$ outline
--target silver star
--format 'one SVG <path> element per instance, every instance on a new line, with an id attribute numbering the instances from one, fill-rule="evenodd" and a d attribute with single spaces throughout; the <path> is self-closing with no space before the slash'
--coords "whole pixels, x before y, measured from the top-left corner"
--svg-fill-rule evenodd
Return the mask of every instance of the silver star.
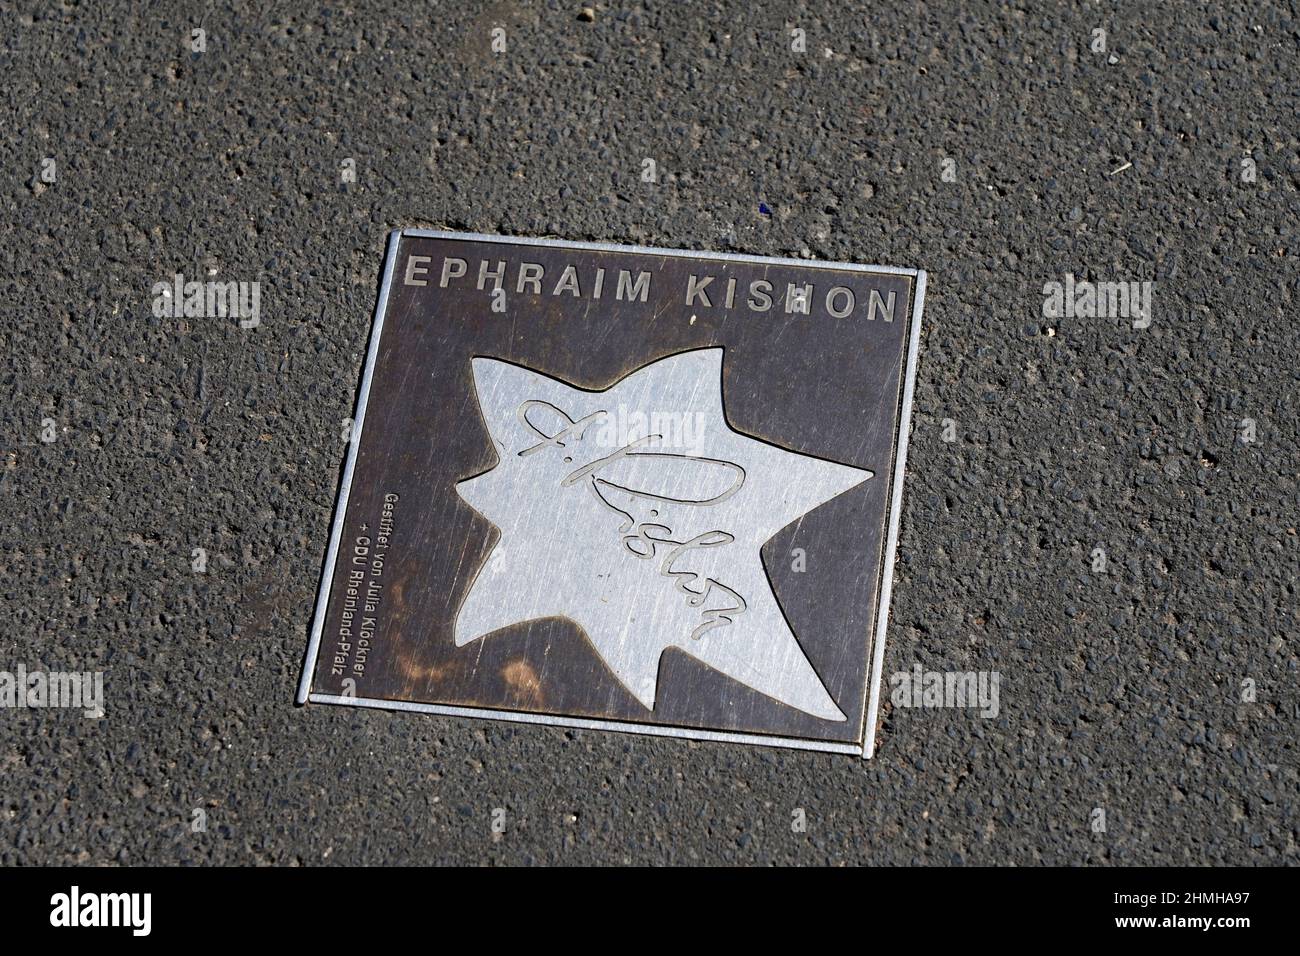
<path id="1" fill-rule="evenodd" d="M 473 375 L 482 415 L 500 457 L 495 468 L 456 485 L 459 495 L 499 530 L 500 536 L 457 614 L 454 640 L 459 647 L 509 625 L 549 617 L 568 618 L 580 627 L 616 678 L 648 709 L 654 708 L 660 657 L 667 647 L 676 647 L 734 679 L 789 706 L 828 720 L 846 720 L 797 642 L 774 595 L 759 550 L 778 531 L 816 507 L 873 476 L 871 472 L 792 452 L 733 431 L 726 421 L 722 401 L 722 348 L 676 354 L 636 371 L 605 391 L 588 392 L 507 362 L 474 358 Z"/>

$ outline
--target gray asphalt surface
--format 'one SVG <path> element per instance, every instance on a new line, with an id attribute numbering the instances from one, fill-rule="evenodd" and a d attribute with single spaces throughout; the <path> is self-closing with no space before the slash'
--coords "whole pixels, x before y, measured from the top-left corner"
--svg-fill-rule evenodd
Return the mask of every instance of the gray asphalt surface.
<path id="1" fill-rule="evenodd" d="M 42 5 L 0 17 L 2 426 L 0 669 L 105 670 L 106 717 L 64 711 L 0 710 L 0 863 L 346 863 L 1271 864 L 1297 862 L 1297 422 L 1300 15 L 1283 5 L 1007 4 L 597 3 L 589 23 L 572 3 L 303 5 Z M 886 670 L 998 670 L 1002 703 L 996 720 L 964 710 L 886 708 L 874 760 L 292 704 L 332 512 L 388 231 L 404 225 L 914 266 L 931 274 Z M 1066 275 L 1155 283 L 1151 328 L 1111 319 L 1044 319 L 1042 286 Z M 152 286 L 175 275 L 261 282 L 261 324 L 154 317 Z M 190 53 L 189 29 L 203 26 L 208 50 Z M 656 159 L 659 182 L 641 182 L 642 159 Z M 791 52 L 791 28 L 806 30 L 807 53 Z M 1094 28 L 1107 30 L 1107 53 L 1090 51 Z M 1108 573 L 1092 572 L 1093 548 L 1107 551 Z M 489 829 L 494 807 L 507 809 L 505 833 Z M 793 809 L 805 808 L 807 833 L 791 832 Z M 489 50 L 496 26 L 506 29 L 506 53 Z M 198 547 L 210 554 L 206 574 L 190 567 Z M 55 159 L 56 182 L 40 180 L 43 158 Z M 941 181 L 942 159 L 955 159 L 956 182 Z"/>

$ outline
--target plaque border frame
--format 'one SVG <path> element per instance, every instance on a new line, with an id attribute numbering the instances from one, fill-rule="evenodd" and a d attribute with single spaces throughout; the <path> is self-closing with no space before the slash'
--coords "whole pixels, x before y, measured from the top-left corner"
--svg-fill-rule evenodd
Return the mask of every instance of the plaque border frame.
<path id="1" fill-rule="evenodd" d="M 694 740 L 755 745 L 873 757 L 874 753 L 882 673 L 901 509 L 927 274 L 918 269 L 641 246 L 410 228 L 392 230 L 389 234 L 382 282 L 372 324 L 365 364 L 353 418 L 353 429 L 333 516 L 328 547 L 314 609 L 308 645 L 294 703 L 319 703 L 583 729 L 592 729 Z M 879 582 L 879 595 L 869 671 L 869 698 L 861 732 L 862 742 L 843 742 L 605 719 L 315 693 L 311 691 L 345 518 L 400 242 L 404 237 L 426 238 L 653 255 L 758 264 L 823 268 L 911 277 L 914 285 L 897 426 L 896 449 Z"/>

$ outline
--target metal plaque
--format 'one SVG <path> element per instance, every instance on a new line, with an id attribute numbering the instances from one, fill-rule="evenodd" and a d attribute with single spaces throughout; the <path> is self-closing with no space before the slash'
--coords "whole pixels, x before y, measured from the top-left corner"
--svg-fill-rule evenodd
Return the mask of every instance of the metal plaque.
<path id="1" fill-rule="evenodd" d="M 559 241 L 408 230 L 392 234 L 298 700 L 863 754 L 872 753 L 925 278 L 918 270 Z"/>

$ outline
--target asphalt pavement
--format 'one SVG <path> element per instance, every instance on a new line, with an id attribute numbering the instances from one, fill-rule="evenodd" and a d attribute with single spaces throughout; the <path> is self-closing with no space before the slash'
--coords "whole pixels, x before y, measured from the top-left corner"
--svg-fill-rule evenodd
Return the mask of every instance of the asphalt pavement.
<path id="1" fill-rule="evenodd" d="M 0 18 L 1 287 L 0 670 L 103 672 L 104 717 L 63 709 L 0 709 L 0 863 L 1282 864 L 1300 860 L 1297 657 L 1300 222 L 1300 16 L 1285 4 L 722 3 L 171 4 L 21 4 Z M 293 704 L 389 230 L 407 226 L 908 266 L 928 270 L 929 283 L 885 671 L 997 672 L 998 715 L 963 708 L 885 707 L 874 759 Z M 187 279 L 259 283 L 258 322 L 158 314 L 156 286 Z M 1152 283 L 1147 316 L 1045 315 L 1050 286 L 1069 281 Z"/>

